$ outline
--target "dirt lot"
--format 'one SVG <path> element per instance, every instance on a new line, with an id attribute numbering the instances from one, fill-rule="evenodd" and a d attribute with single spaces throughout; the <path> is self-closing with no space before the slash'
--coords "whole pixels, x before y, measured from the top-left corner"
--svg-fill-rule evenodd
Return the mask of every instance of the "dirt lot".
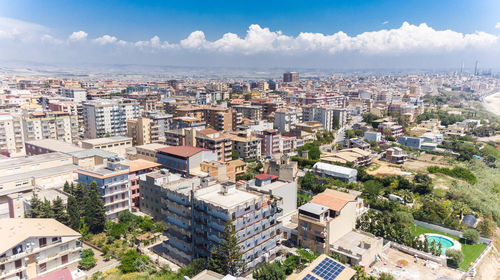
<path id="1" fill-rule="evenodd" d="M 442 157 L 440 156 L 429 155 L 425 155 L 420 157 L 416 160 L 410 159 L 403 164 L 403 168 L 406 170 L 425 172 L 426 172 L 428 166 L 439 166 L 446 167 L 446 164 L 442 161 Z M 431 160 L 433 156 L 437 158 L 435 160 Z"/>
<path id="2" fill-rule="evenodd" d="M 394 175 L 395 176 L 399 175 L 404 176 L 411 176 L 411 173 L 402 171 L 401 168 L 396 165 L 383 161 L 375 160 L 373 162 L 380 166 L 379 167 L 373 170 L 368 169 L 367 173 L 371 175 L 378 176 L 390 176 Z"/>
<path id="3" fill-rule="evenodd" d="M 459 279 L 463 272 L 445 267 L 439 265 L 435 263 L 428 263 L 424 260 L 419 260 L 417 264 L 414 257 L 397 250 L 390 248 L 383 259 L 386 261 L 377 262 L 370 268 L 368 269 L 368 273 L 375 276 L 382 272 L 387 272 L 392 274 L 397 280 L 409 280 L 432 279 L 438 279 L 441 277 L 447 277 L 450 279 Z M 397 261 L 406 260 L 409 264 L 403 268 L 398 267 Z"/>
<path id="4" fill-rule="evenodd" d="M 482 261 L 476 269 L 477 273 L 473 280 L 489 280 L 491 279 L 496 280 L 500 280 L 500 252 L 496 249 L 500 247 L 500 229 L 497 227 L 493 241 L 494 247 L 490 252 Z"/>

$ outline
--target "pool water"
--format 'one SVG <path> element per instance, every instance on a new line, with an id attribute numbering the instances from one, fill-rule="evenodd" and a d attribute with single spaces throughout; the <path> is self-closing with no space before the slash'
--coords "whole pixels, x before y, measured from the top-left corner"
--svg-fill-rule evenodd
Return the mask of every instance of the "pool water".
<path id="1" fill-rule="evenodd" d="M 450 240 L 447 238 L 439 236 L 435 236 L 431 235 L 432 236 L 426 236 L 426 240 L 427 239 L 429 244 L 433 241 L 437 243 L 441 243 L 442 247 L 442 251 L 441 254 L 444 255 L 446 254 L 446 250 L 451 247 L 452 247 L 454 243 Z"/>

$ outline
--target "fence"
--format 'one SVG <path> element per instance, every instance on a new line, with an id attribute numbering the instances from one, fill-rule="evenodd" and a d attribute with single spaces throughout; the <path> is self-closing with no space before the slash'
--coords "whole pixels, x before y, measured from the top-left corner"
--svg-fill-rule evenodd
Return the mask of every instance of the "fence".
<path id="1" fill-rule="evenodd" d="M 431 254 L 400 244 L 394 242 L 390 242 L 390 247 L 398 250 L 411 255 L 416 256 L 422 259 L 429 260 L 444 266 L 446 266 L 446 258 L 443 258 L 439 256 L 435 256 Z"/>
<path id="2" fill-rule="evenodd" d="M 470 276 L 475 276 L 473 275 L 477 266 L 482 260 L 491 250 L 493 247 L 493 245 L 491 241 L 481 254 L 475 261 L 472 265 L 470 265 L 467 271 L 468 272 L 464 274 L 461 279 L 462 280 Z"/>
<path id="3" fill-rule="evenodd" d="M 417 220 L 416 221 L 415 219 L 414 224 L 427 228 L 442 232 L 451 235 L 456 236 L 462 238 L 462 232 L 455 230 L 447 228 L 437 225 Z M 491 241 L 491 239 L 480 237 L 479 242 L 485 244 L 489 244 Z"/>

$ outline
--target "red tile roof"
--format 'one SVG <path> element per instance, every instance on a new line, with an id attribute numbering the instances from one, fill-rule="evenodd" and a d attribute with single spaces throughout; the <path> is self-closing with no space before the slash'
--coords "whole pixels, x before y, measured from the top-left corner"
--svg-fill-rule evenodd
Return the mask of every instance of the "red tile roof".
<path id="1" fill-rule="evenodd" d="M 202 151 L 208 151 L 207 149 L 191 146 L 169 146 L 171 147 L 167 147 L 156 149 L 156 151 L 181 157 L 186 157 L 184 158 L 190 157 Z"/>
<path id="2" fill-rule="evenodd" d="M 269 178 L 272 180 L 276 179 L 277 177 L 278 179 L 278 176 L 272 175 L 265 173 L 257 175 L 255 177 L 260 180 L 265 180 Z"/>
<path id="3" fill-rule="evenodd" d="M 32 280 L 73 280 L 73 278 L 69 269 L 68 268 L 64 268 L 64 269 L 52 272 L 49 273 L 42 276 L 36 277 L 37 278 L 32 278 Z"/>

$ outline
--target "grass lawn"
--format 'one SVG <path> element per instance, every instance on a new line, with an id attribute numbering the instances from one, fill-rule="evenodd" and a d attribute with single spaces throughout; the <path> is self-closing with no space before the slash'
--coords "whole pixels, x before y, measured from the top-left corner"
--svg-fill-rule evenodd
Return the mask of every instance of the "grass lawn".
<path id="1" fill-rule="evenodd" d="M 464 240 L 456 236 L 451 235 L 435 230 L 416 225 L 411 227 L 411 231 L 414 236 L 418 236 L 425 233 L 434 233 L 444 235 L 453 238 L 457 240 L 461 243 L 462 247 L 462 251 L 464 255 L 464 262 L 460 263 L 458 268 L 461 270 L 466 271 L 469 265 L 473 263 L 486 247 L 486 245 L 481 243 L 472 244 L 465 244 Z"/>

